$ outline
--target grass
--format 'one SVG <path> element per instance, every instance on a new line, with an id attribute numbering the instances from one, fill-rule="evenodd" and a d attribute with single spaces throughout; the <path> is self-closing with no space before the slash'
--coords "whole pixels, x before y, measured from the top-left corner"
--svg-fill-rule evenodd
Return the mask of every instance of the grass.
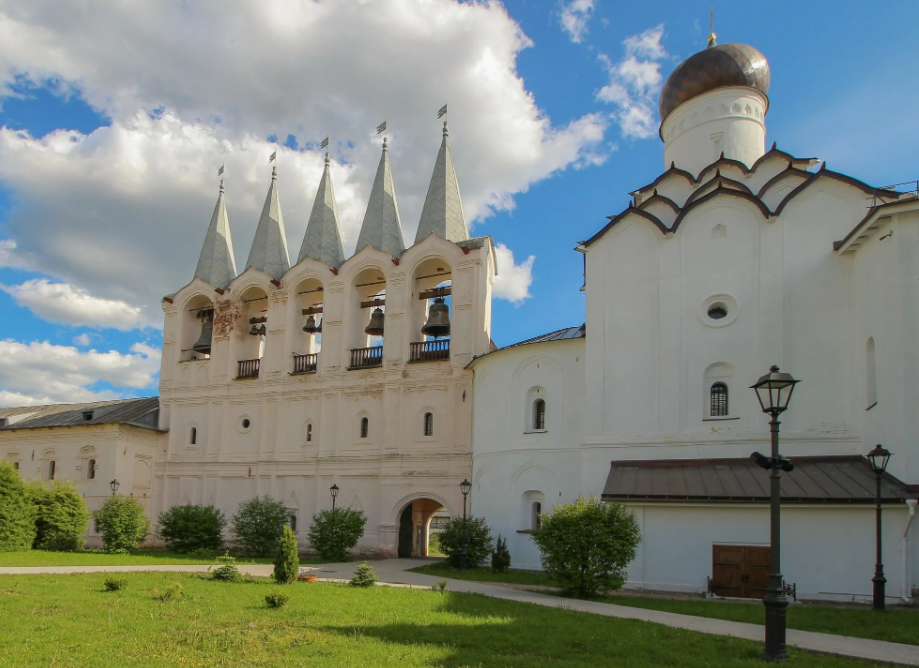
<path id="1" fill-rule="evenodd" d="M 27 667 L 57 665 L 104 667 L 215 666 L 370 666 L 385 668 L 488 666 L 508 668 L 606 666 L 648 668 L 661 666 L 761 668 L 760 643 L 700 634 L 659 625 L 487 598 L 479 595 L 379 587 L 355 588 L 342 585 L 300 583 L 280 588 L 268 581 L 225 584 L 188 574 L 146 572 L 129 574 L 127 588 L 117 592 L 103 592 L 104 574 L 0 576 L 0 619 L 15 619 L 17 623 L 0 625 L 0 665 Z M 872 664 L 790 650 L 798 668 L 855 668 Z M 267 608 L 263 597 L 276 588 L 291 596 L 289 602 L 280 610 Z"/>
<path id="2" fill-rule="evenodd" d="M 512 570 L 502 574 L 492 572 L 490 568 L 470 568 L 465 571 L 460 571 L 447 565 L 447 562 L 437 562 L 412 569 L 409 571 L 433 576 L 481 582 L 546 586 L 555 586 L 554 582 L 546 573 L 532 571 Z"/>
<path id="3" fill-rule="evenodd" d="M 158 565 L 206 565 L 213 564 L 216 556 L 223 555 L 222 551 L 216 552 L 185 554 L 164 550 L 152 550 L 138 549 L 126 554 L 108 554 L 100 551 L 88 550 L 69 552 L 58 552 L 38 550 L 31 550 L 23 552 L 0 552 L 0 567 L 50 567 L 83 566 Z M 235 555 L 237 564 L 273 564 L 273 557 L 250 557 Z M 302 565 L 323 563 L 315 559 L 301 558 Z"/>

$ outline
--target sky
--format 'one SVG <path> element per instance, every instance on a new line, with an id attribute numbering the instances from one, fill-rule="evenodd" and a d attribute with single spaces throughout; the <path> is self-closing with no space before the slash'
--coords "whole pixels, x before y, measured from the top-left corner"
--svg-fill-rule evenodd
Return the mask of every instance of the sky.
<path id="1" fill-rule="evenodd" d="M 162 327 L 161 298 L 190 282 L 214 206 L 220 165 L 226 165 L 227 202 L 237 262 L 242 270 L 270 180 L 269 154 L 277 150 L 281 202 L 291 252 L 299 248 L 323 166 L 318 143 L 328 135 L 346 256 L 353 251 L 381 148 L 374 128 L 384 120 L 405 238 L 412 242 L 442 133 L 436 112 L 447 103 L 451 146 L 471 235 L 492 235 L 499 255 L 492 328 L 498 346 L 583 322 L 582 257 L 571 249 L 629 204 L 627 193 L 653 180 L 663 169 L 657 105 L 660 87 L 679 62 L 706 46 L 710 3 L 691 0 L 624 2 L 616 0 L 509 0 L 503 3 L 447 0 L 196 0 L 94 0 L 62 4 L 57 0 L 0 0 L 0 407 L 156 395 Z M 772 72 L 766 140 L 795 155 L 825 159 L 831 168 L 878 186 L 919 179 L 915 26 L 919 2 L 900 0 L 870 6 L 851 0 L 772 1 L 768 3 L 734 2 L 714 7 L 717 41 L 749 43 L 767 55 Z"/>

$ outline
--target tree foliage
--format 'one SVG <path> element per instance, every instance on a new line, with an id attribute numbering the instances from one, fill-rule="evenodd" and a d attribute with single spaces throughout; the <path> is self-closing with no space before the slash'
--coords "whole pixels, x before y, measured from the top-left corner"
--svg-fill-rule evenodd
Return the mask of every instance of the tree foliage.
<path id="1" fill-rule="evenodd" d="M 84 537 L 89 524 L 90 514 L 84 499 L 73 482 L 64 480 L 55 480 L 48 485 L 38 481 L 31 482 L 29 494 L 35 507 L 36 515 L 36 534 L 33 546 L 37 549 L 64 551 L 80 550 L 84 544 Z"/>
<path id="2" fill-rule="evenodd" d="M 140 502 L 132 497 L 117 495 L 108 499 L 94 513 L 96 529 L 102 534 L 104 548 L 108 552 L 122 552 L 134 547 L 146 537 L 150 527 L 150 522 Z"/>
<path id="3" fill-rule="evenodd" d="M 379 580 L 372 566 L 365 562 L 358 565 L 355 572 L 350 581 L 350 585 L 358 587 L 369 587 L 374 585 Z"/>
<path id="4" fill-rule="evenodd" d="M 507 547 L 506 540 L 499 535 L 496 541 L 494 550 L 491 556 L 491 565 L 493 573 L 506 573 L 511 564 L 511 556 Z"/>
<path id="5" fill-rule="evenodd" d="M 159 526 L 158 535 L 169 547 L 179 552 L 185 552 L 197 550 L 215 550 L 220 548 L 223 543 L 223 531 L 227 523 L 224 514 L 213 506 L 186 504 L 172 507 L 160 514 L 158 520 Z"/>
<path id="6" fill-rule="evenodd" d="M 22 551 L 32 548 L 36 531 L 35 522 L 36 510 L 30 499 L 26 488 L 12 464 L 6 461 L 0 461 L 0 551 Z"/>
<path id="7" fill-rule="evenodd" d="M 637 519 L 621 504 L 600 502 L 596 499 L 579 497 L 575 502 L 555 506 L 550 514 L 542 517 L 541 526 L 531 534 L 540 551 L 543 569 L 553 578 L 566 593 L 587 597 L 621 587 L 627 578 L 626 567 L 635 556 L 641 537 Z"/>
<path id="8" fill-rule="evenodd" d="M 485 518 L 468 517 L 466 521 L 466 566 L 470 568 L 477 567 L 490 557 L 492 549 L 492 538 L 490 529 L 487 524 Z M 459 568 L 461 564 L 461 554 L 463 543 L 463 518 L 457 517 L 449 520 L 439 534 L 440 550 L 447 555 L 448 563 L 455 568 Z"/>
<path id="9" fill-rule="evenodd" d="M 364 534 L 364 530 L 367 519 L 361 510 L 349 508 L 336 508 L 338 509 L 320 511 L 314 515 L 308 534 L 311 545 L 318 552 L 322 559 L 335 562 L 346 561 L 349 556 L 349 550 L 353 548 Z"/>
<path id="10" fill-rule="evenodd" d="M 274 569 L 273 573 L 275 581 L 279 584 L 289 584 L 296 581 L 299 573 L 299 554 L 296 536 L 292 529 L 288 526 L 284 526 L 283 533 L 279 545 L 278 552 L 274 562 Z"/>
<path id="11" fill-rule="evenodd" d="M 232 519 L 232 533 L 245 551 L 260 556 L 266 556 L 276 552 L 285 527 L 289 520 L 289 511 L 283 503 L 266 496 L 254 498 L 241 504 Z"/>

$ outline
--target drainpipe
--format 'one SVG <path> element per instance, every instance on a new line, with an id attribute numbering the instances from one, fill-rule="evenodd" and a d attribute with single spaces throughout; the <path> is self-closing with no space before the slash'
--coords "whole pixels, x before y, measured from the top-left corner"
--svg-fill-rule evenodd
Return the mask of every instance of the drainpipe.
<path id="1" fill-rule="evenodd" d="M 905 603 L 909 604 L 911 599 L 911 583 L 909 579 L 909 548 L 908 537 L 915 514 L 916 507 L 919 500 L 915 499 L 907 499 L 906 502 L 908 506 L 909 514 L 908 520 L 902 537 L 903 545 L 902 553 L 903 557 L 902 568 L 902 591 L 901 598 Z"/>

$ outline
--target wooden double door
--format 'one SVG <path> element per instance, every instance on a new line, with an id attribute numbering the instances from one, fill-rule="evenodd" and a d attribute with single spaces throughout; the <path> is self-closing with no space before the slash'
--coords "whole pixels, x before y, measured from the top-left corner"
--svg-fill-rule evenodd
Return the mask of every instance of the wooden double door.
<path id="1" fill-rule="evenodd" d="M 712 590 L 716 595 L 730 597 L 760 599 L 766 594 L 771 557 L 771 548 L 766 546 L 713 544 Z"/>

